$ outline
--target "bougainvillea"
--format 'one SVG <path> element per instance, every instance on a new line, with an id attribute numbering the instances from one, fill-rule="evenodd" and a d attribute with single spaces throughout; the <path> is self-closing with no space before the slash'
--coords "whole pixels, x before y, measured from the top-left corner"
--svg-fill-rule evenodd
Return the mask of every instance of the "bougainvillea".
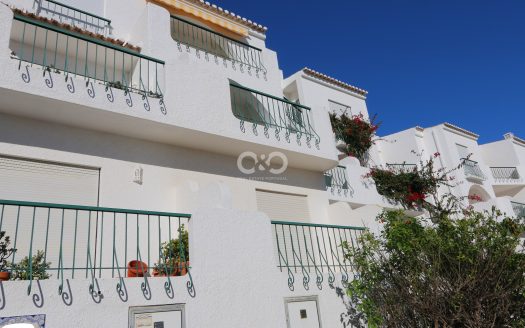
<path id="1" fill-rule="evenodd" d="M 476 202 L 480 202 L 483 201 L 482 197 L 478 195 L 474 194 L 471 195 L 469 195 L 468 198 L 470 201 Z"/>
<path id="2" fill-rule="evenodd" d="M 389 200 L 402 206 L 406 209 L 423 209 L 432 210 L 436 203 L 433 199 L 429 199 L 430 196 L 435 194 L 440 186 L 448 186 L 452 187 L 449 176 L 450 172 L 443 169 L 435 169 L 435 164 L 434 160 L 441 155 L 436 152 L 427 162 L 422 161 L 417 165 L 409 169 L 382 168 L 378 167 L 371 168 L 370 172 L 363 177 L 373 179 L 376 186 L 378 193 Z"/>
<path id="3" fill-rule="evenodd" d="M 370 148 L 371 148 L 375 141 L 376 132 L 380 125 L 375 123 L 375 117 L 371 120 L 365 119 L 363 114 L 353 115 L 348 115 L 345 113 L 338 115 L 335 113 L 330 113 L 330 119 L 332 127 L 337 139 L 345 143 L 345 154 L 355 157 L 362 161 Z"/>

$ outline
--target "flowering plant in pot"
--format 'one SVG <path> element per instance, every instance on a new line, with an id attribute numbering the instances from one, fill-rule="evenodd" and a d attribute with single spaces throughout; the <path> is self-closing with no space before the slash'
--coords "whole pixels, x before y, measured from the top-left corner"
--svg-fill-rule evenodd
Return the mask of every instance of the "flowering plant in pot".
<path id="1" fill-rule="evenodd" d="M 178 230 L 179 234 L 179 238 L 171 240 L 162 244 L 161 253 L 161 257 L 158 263 L 155 264 L 153 271 L 153 276 L 165 276 L 169 275 L 172 276 L 185 275 L 189 266 L 189 238 L 188 231 L 186 231 L 183 224 Z"/>
<path id="2" fill-rule="evenodd" d="M 366 161 L 366 157 L 370 148 L 375 144 L 376 138 L 376 132 L 381 124 L 375 123 L 375 115 L 371 120 L 365 119 L 362 113 L 355 115 L 349 115 L 344 111 L 340 116 L 335 113 L 330 113 L 330 121 L 337 140 L 344 143 L 341 148 L 337 148 L 348 156 L 355 157 L 364 165 Z"/>
<path id="3" fill-rule="evenodd" d="M 10 273 L 7 271 L 8 267 L 7 259 L 17 250 L 14 248 L 10 248 L 10 237 L 6 235 L 6 231 L 0 231 L 0 280 L 4 281 L 9 280 Z"/>

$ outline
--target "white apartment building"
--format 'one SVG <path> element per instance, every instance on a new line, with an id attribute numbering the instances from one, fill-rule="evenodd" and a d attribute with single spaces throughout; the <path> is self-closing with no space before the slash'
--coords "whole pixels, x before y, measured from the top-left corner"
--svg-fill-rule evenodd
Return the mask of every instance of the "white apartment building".
<path id="1" fill-rule="evenodd" d="M 0 231 L 5 231 L 16 251 L 5 260 L 9 267 L 42 251 L 49 266 L 50 279 L 37 280 L 37 268 L 29 267 L 30 280 L 0 281 L 0 327 L 18 328 L 14 323 L 27 323 L 26 327 L 339 327 L 344 305 L 337 293 L 352 276 L 351 265 L 343 260 L 341 242 L 355 244 L 364 227 L 375 228 L 375 216 L 389 205 L 362 176 L 369 171 L 357 159 L 340 157 L 327 113 L 342 110 L 368 117 L 366 91 L 307 68 L 284 79 L 275 51 L 265 48 L 266 27 L 201 0 L 61 0 L 1 0 L 0 17 Z M 447 123 L 427 129 L 417 127 L 387 137 L 371 151 L 368 165 L 417 164 L 410 150 L 431 154 L 440 151 L 443 167 L 457 166 L 461 158 L 473 153 L 456 194 L 480 194 L 485 207 L 493 204 L 521 216 L 524 207 L 525 141 L 508 134 L 503 141 L 479 146 L 475 134 Z M 163 250 L 167 242 L 183 239 L 183 231 L 189 231 L 189 246 L 173 254 L 180 272 L 154 276 L 153 268 L 167 264 Z M 145 277 L 130 277 L 133 260 L 147 266 Z"/>

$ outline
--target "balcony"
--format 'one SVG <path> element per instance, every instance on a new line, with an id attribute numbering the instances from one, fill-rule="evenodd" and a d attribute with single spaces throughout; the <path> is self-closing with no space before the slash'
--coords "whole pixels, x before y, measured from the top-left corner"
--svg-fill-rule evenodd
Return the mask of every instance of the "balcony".
<path id="1" fill-rule="evenodd" d="M 264 135 L 269 138 L 269 129 L 274 128 L 275 139 L 280 140 L 280 132 L 284 130 L 284 137 L 289 143 L 291 134 L 295 134 L 297 142 L 300 145 L 302 136 L 305 135 L 307 145 L 311 147 L 310 143 L 313 138 L 317 148 L 319 148 L 320 138 L 313 128 L 310 108 L 290 101 L 273 96 L 251 89 L 230 82 L 230 91 L 232 112 L 240 121 L 241 130 L 245 133 L 245 122 L 251 122 L 254 134 L 257 134 L 257 126 L 260 125 L 264 127 Z"/>
<path id="2" fill-rule="evenodd" d="M 96 33 L 107 35 L 111 33 L 111 21 L 105 18 L 82 10 L 53 0 L 41 0 L 38 2 L 37 15 L 38 15 L 58 20 L 59 22 L 68 23 L 77 27 Z"/>
<path id="3" fill-rule="evenodd" d="M 478 164 L 478 162 L 466 159 L 463 158 L 462 161 L 464 161 L 463 168 L 467 179 L 469 179 L 480 182 L 486 180 L 486 177 L 482 171 Z"/>
<path id="4" fill-rule="evenodd" d="M 266 70 L 262 62 L 261 49 L 252 46 L 193 23 L 178 17 L 171 16 L 171 32 L 172 38 L 176 41 L 179 48 L 182 44 L 186 45 L 188 52 L 190 47 L 203 51 L 206 57 L 210 54 L 215 56 L 215 60 L 218 61 L 217 57 L 221 57 L 225 60 L 229 60 L 240 65 L 240 69 L 243 70 L 245 65 L 248 70 L 254 69 L 257 73 L 262 72 L 266 75 Z"/>
<path id="5" fill-rule="evenodd" d="M 512 207 L 516 216 L 520 218 L 525 218 L 525 204 L 516 202 L 511 202 Z"/>
<path id="6" fill-rule="evenodd" d="M 133 92 L 140 94 L 145 101 L 146 97 L 163 99 L 162 85 L 164 70 L 164 62 L 141 54 L 137 51 L 120 44 L 115 44 L 114 40 L 67 27 L 60 26 L 54 21 L 44 20 L 27 16 L 17 12 L 14 17 L 10 41 L 11 59 L 19 61 L 19 69 L 23 70 L 22 77 L 27 84 L 31 81 L 28 66 L 36 66 L 42 69 L 47 87 L 54 88 L 53 76 L 63 74 L 63 78 L 67 83 L 67 88 L 70 93 L 75 93 L 75 85 L 72 77 L 83 77 L 90 97 L 94 98 L 94 89 L 92 83 L 99 83 L 105 85 L 108 101 L 114 102 L 113 88 L 124 90 L 126 94 Z M 132 106 L 132 100 L 130 96 L 126 101 L 128 106 Z M 145 107 L 149 111 L 149 104 L 146 100 Z"/>
<path id="7" fill-rule="evenodd" d="M 55 204 L 0 200 L 0 228 L 10 239 L 10 246 L 17 250 L 7 258 L 7 267 L 12 277 L 28 281 L 27 294 L 42 292 L 38 284 L 36 290 L 34 280 L 49 278 L 60 280 L 58 292 L 66 303 L 70 298 L 69 279 L 86 279 L 89 283 L 89 291 L 94 301 L 99 303 L 102 295 L 98 283 L 98 278 L 116 278 L 115 287 L 120 298 L 125 302 L 128 298 L 125 277 L 133 277 L 142 276 L 141 290 L 146 300 L 152 296 L 148 281 L 150 275 L 155 273 L 154 267 L 166 279 L 165 290 L 168 296 L 173 297 L 172 277 L 176 275 L 184 275 L 187 280 L 188 293 L 193 293 L 193 282 L 189 265 L 189 249 L 184 247 L 184 238 L 188 238 L 187 228 L 191 216 L 186 214 Z M 39 258 L 43 261 L 36 268 L 34 261 Z M 25 261 L 27 265 L 22 269 L 19 265 Z M 140 261 L 148 267 L 139 266 Z"/>
<path id="8" fill-rule="evenodd" d="M 417 169 L 417 165 L 415 164 L 405 164 L 407 163 L 399 164 L 395 164 L 387 163 L 386 165 L 388 169 L 396 173 L 404 173 L 411 172 Z"/>
<path id="9" fill-rule="evenodd" d="M 518 183 L 522 182 L 522 179 L 516 167 L 490 167 L 493 176 L 496 183 L 501 184 L 511 184 Z"/>
<path id="10" fill-rule="evenodd" d="M 302 275 L 302 286 L 308 291 L 311 280 L 315 279 L 316 286 L 321 289 L 326 275 L 328 275 L 328 284 L 332 286 L 336 279 L 336 274 L 340 274 L 342 283 L 348 283 L 352 269 L 352 264 L 345 260 L 345 254 L 341 245 L 345 242 L 351 247 L 357 247 L 359 237 L 365 228 L 357 227 L 314 224 L 277 221 L 272 221 L 272 229 L 274 234 L 279 268 L 281 272 L 286 272 L 288 276 L 288 288 L 294 291 L 295 275 Z"/>
<path id="11" fill-rule="evenodd" d="M 353 192 L 349 184 L 346 171 L 346 167 L 342 166 L 338 166 L 324 173 L 325 179 L 325 183 L 328 190 L 329 188 L 333 194 L 336 190 L 338 194 L 344 193 L 345 196 Z"/>

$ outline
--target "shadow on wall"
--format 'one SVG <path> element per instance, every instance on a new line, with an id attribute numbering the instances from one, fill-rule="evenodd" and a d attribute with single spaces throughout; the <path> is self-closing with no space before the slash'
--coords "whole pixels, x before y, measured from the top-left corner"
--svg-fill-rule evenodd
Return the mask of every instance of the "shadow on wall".
<path id="1" fill-rule="evenodd" d="M 244 175 L 237 166 L 237 158 L 220 154 L 213 154 L 192 149 L 178 147 L 115 135 L 103 132 L 98 132 L 51 123 L 0 114 L 0 142 L 10 143 L 27 146 L 38 147 L 73 153 L 157 166 L 239 178 L 256 178 L 266 182 L 321 190 L 325 190 L 324 175 L 318 172 L 289 168 L 281 175 L 287 180 L 271 179 L 263 179 L 267 177 L 276 177 L 268 172 L 258 172 L 252 175 Z"/>
<path id="2" fill-rule="evenodd" d="M 491 199 L 491 197 L 487 191 L 481 186 L 477 185 L 473 185 L 469 190 L 469 196 L 468 194 L 469 200 L 469 204 L 473 204 L 477 202 L 485 202 Z"/>

